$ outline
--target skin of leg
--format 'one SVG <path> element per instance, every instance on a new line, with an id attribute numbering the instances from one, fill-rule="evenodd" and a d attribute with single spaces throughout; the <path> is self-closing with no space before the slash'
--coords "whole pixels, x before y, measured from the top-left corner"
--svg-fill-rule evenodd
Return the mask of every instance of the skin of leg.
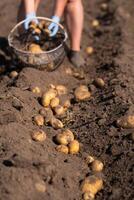
<path id="1" fill-rule="evenodd" d="M 17 22 L 19 22 L 25 19 L 25 17 L 26 13 L 35 12 L 37 11 L 40 1 L 41 0 L 21 0 L 21 1 L 18 11 L 17 18 Z"/>
<path id="2" fill-rule="evenodd" d="M 68 32 L 69 30 L 70 38 L 71 46 L 71 50 L 78 51 L 80 51 L 80 46 L 82 33 L 83 27 L 83 8 L 81 0 L 68 0 L 67 6 L 66 7 L 65 16 Z"/>
<path id="3" fill-rule="evenodd" d="M 40 0 L 35 0 L 35 11 L 36 13 L 40 2 Z"/>

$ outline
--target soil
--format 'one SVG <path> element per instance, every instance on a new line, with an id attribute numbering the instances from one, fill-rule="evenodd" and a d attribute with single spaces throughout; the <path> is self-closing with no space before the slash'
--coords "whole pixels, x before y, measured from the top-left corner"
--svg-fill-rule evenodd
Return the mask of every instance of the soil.
<path id="1" fill-rule="evenodd" d="M 133 0 L 125 1 L 127 0 L 99 0 L 91 1 L 87 0 L 83 1 L 85 12 L 85 21 L 82 42 L 82 49 L 86 64 L 83 68 L 85 72 L 85 79 L 79 80 L 71 76 L 66 74 L 65 69 L 71 65 L 66 58 L 63 63 L 59 68 L 52 72 L 48 72 L 28 67 L 15 66 L 12 61 L 8 48 L 7 35 L 16 22 L 16 14 L 18 6 L 15 0 L 0 1 L 1 14 L 0 45 L 0 69 L 1 73 L 0 86 L 0 200 L 39 200 L 43 199 L 60 200 L 64 199 L 69 200 L 77 200 L 82 199 L 80 184 L 85 177 L 92 173 L 89 167 L 85 164 L 84 159 L 87 154 L 95 156 L 103 162 L 105 167 L 103 171 L 104 187 L 96 196 L 95 200 L 132 200 L 134 195 L 133 190 L 134 140 L 134 130 L 118 128 L 115 123 L 117 119 L 127 114 L 134 114 L 134 46 L 134 10 Z M 33 123 L 32 118 L 42 107 L 39 100 L 40 96 L 32 93 L 29 88 L 36 86 L 40 87 L 44 92 L 50 83 L 66 85 L 71 97 L 75 88 L 81 84 L 87 84 L 93 96 L 90 100 L 82 102 L 77 102 L 73 101 L 68 118 L 64 123 L 66 128 L 71 129 L 81 144 L 81 152 L 77 155 L 66 155 L 58 153 L 55 149 L 56 145 L 53 141 L 53 137 L 59 132 L 48 126 L 41 127 L 47 134 L 47 138 L 45 142 L 41 143 L 36 142 L 31 139 L 31 135 L 33 131 L 38 130 L 38 127 Z M 52 1 L 42 1 L 39 11 L 39 15 L 51 16 Z M 105 87 L 101 89 L 94 86 L 93 82 L 96 77 L 101 77 L 105 82 Z M 87 56 L 84 50 L 88 46 L 93 46 L 95 50 L 93 56 Z M 100 22 L 100 26 L 96 29 L 92 28 L 91 23 L 96 17 Z M 37 183 L 41 183 L 45 184 L 46 192 L 39 192 L 37 189 Z M 10 78 L 9 73 L 14 69 L 18 71 L 19 75 L 14 79 Z M 99 5 L 103 2 L 108 3 L 108 11 L 102 11 Z"/>

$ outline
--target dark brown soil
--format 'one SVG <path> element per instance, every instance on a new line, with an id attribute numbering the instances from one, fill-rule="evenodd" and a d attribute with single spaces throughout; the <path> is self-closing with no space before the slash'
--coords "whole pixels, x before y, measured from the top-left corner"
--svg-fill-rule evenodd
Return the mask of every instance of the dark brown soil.
<path id="1" fill-rule="evenodd" d="M 112 0 L 105 0 L 108 4 L 108 11 L 105 12 L 100 9 L 100 4 L 104 1 L 100 0 L 91 1 L 87 0 L 84 1 L 85 13 L 85 22 L 82 45 L 83 55 L 86 61 L 84 68 L 86 76 L 84 80 L 79 80 L 65 73 L 65 69 L 71 65 L 66 58 L 64 62 L 56 71 L 50 72 L 44 72 L 31 68 L 23 68 L 17 65 L 17 69 L 19 76 L 15 79 L 10 79 L 9 74 L 14 68 L 7 46 L 6 36 L 9 31 L 15 24 L 17 8 L 17 2 L 14 0 L 0 1 L 1 14 L 0 23 L 1 21 L 0 56 L 1 75 L 0 86 L 0 200 L 50 200 L 60 200 L 64 199 L 69 200 L 77 200 L 82 199 L 80 184 L 83 179 L 91 173 L 91 171 L 84 161 L 84 156 L 88 153 L 100 159 L 104 163 L 105 167 L 103 172 L 104 176 L 104 189 L 96 195 L 96 200 L 133 200 L 133 174 L 134 156 L 133 152 L 134 148 L 133 139 L 134 129 L 121 129 L 116 126 L 116 120 L 120 117 L 126 114 L 134 114 L 134 34 L 134 25 L 133 0 L 120 0 L 116 1 Z M 41 107 L 38 96 L 29 91 L 29 87 L 39 86 L 44 92 L 50 83 L 66 85 L 71 95 L 76 87 L 82 83 L 87 84 L 92 93 L 92 98 L 88 101 L 80 103 L 72 101 L 72 106 L 70 110 L 68 119 L 65 123 L 65 127 L 69 128 L 74 132 L 76 137 L 81 142 L 81 150 L 79 154 L 75 156 L 61 154 L 56 152 L 53 137 L 59 132 L 49 127 L 43 126 L 42 128 L 47 134 L 46 142 L 40 143 L 32 141 L 31 136 L 32 132 L 39 129 L 32 121 L 32 117 L 39 112 Z M 43 1 L 39 10 L 39 15 L 46 15 L 48 14 L 53 1 Z M 94 86 L 93 82 L 96 77 L 104 78 L 105 86 L 102 90 Z M 35 186 L 37 182 L 42 182 L 46 184 L 46 192 L 42 193 L 37 191 Z M 89 57 L 85 54 L 84 49 L 91 44 L 95 50 L 94 55 Z M 97 18 L 100 22 L 100 27 L 95 30 L 90 26 L 93 18 Z"/>

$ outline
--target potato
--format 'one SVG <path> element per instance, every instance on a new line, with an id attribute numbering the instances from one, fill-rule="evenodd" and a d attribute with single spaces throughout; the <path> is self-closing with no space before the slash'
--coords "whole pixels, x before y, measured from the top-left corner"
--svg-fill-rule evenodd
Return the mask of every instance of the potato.
<path id="1" fill-rule="evenodd" d="M 40 33 L 41 35 L 41 30 L 39 28 L 35 28 L 34 31 L 34 33 L 39 35 Z"/>
<path id="2" fill-rule="evenodd" d="M 94 160 L 92 163 L 92 166 L 91 167 L 94 172 L 101 172 L 102 171 L 104 166 L 102 162 L 98 160 Z"/>
<path id="3" fill-rule="evenodd" d="M 49 106 L 52 99 L 56 97 L 57 93 L 58 92 L 54 89 L 50 89 L 45 93 L 43 94 L 42 99 L 42 104 L 44 107 L 48 107 Z"/>
<path id="4" fill-rule="evenodd" d="M 87 50 L 85 50 L 88 55 L 89 55 L 93 54 L 94 50 L 92 46 L 91 48 L 90 46 L 85 49 Z"/>
<path id="5" fill-rule="evenodd" d="M 86 91 L 88 91 L 88 87 L 85 85 L 81 85 L 77 88 L 79 88 L 79 90 Z"/>
<path id="6" fill-rule="evenodd" d="M 67 146 L 64 145 L 60 145 L 56 147 L 56 150 L 59 152 L 66 154 L 68 154 L 69 151 Z"/>
<path id="7" fill-rule="evenodd" d="M 87 192 L 83 194 L 83 200 L 94 200 L 95 199 L 95 195 L 90 192 Z"/>
<path id="8" fill-rule="evenodd" d="M 41 30 L 45 28 L 46 27 L 46 23 L 48 22 L 42 20 L 42 21 L 39 22 L 38 26 Z"/>
<path id="9" fill-rule="evenodd" d="M 47 70 L 50 71 L 54 70 L 54 62 L 51 61 L 51 62 L 47 64 Z"/>
<path id="10" fill-rule="evenodd" d="M 99 26 L 100 24 L 98 20 L 96 19 L 92 21 L 92 26 L 95 28 Z"/>
<path id="11" fill-rule="evenodd" d="M 50 120 L 50 122 L 51 126 L 55 129 L 59 129 L 63 128 L 63 123 L 59 120 L 54 117 Z"/>
<path id="12" fill-rule="evenodd" d="M 108 8 L 108 4 L 104 3 L 103 2 L 100 6 L 100 8 L 104 11 L 106 11 Z"/>
<path id="13" fill-rule="evenodd" d="M 39 182 L 35 183 L 35 187 L 38 192 L 42 192 L 42 193 L 46 192 L 46 186 L 44 182 L 42 181 L 43 182 Z"/>
<path id="14" fill-rule="evenodd" d="M 45 27 L 44 32 L 49 38 L 51 34 L 51 32 L 47 27 L 46 29 Z"/>
<path id="15" fill-rule="evenodd" d="M 34 116 L 34 122 L 39 126 L 43 126 L 44 124 L 44 117 L 41 115 L 38 115 Z"/>
<path id="16" fill-rule="evenodd" d="M 52 89 L 56 89 L 55 85 L 53 84 L 49 84 L 49 87 Z"/>
<path id="17" fill-rule="evenodd" d="M 54 111 L 57 116 L 60 116 L 65 114 L 65 110 L 63 106 L 58 105 L 58 106 L 54 108 Z"/>
<path id="18" fill-rule="evenodd" d="M 120 119 L 117 120 L 117 126 L 128 129 L 134 128 L 134 115 L 128 115 L 130 116 L 125 116 L 120 118 Z"/>
<path id="19" fill-rule="evenodd" d="M 83 181 L 81 186 L 82 192 L 83 193 L 87 193 L 89 192 L 94 195 L 100 191 L 103 187 L 103 180 L 100 178 L 94 175 L 92 175 L 90 176 Z"/>
<path id="20" fill-rule="evenodd" d="M 85 160 L 86 163 L 89 164 L 90 164 L 95 160 L 94 157 L 93 157 L 89 155 L 88 155 Z"/>
<path id="21" fill-rule="evenodd" d="M 59 96 L 62 95 L 68 94 L 67 93 L 67 88 L 63 85 L 57 85 L 56 88 L 57 92 Z"/>
<path id="22" fill-rule="evenodd" d="M 65 130 L 64 130 L 62 134 L 65 135 L 67 142 L 69 143 L 73 141 L 74 141 L 74 134 L 72 133 L 73 132 L 68 129 L 67 129 Z"/>
<path id="23" fill-rule="evenodd" d="M 67 138 L 64 134 L 60 133 L 56 135 L 55 140 L 57 144 L 63 145 L 67 145 L 68 143 Z"/>
<path id="24" fill-rule="evenodd" d="M 81 101 L 87 99 L 89 99 L 91 96 L 91 94 L 88 90 L 87 86 L 83 86 L 85 85 L 81 86 L 78 86 L 80 87 L 76 88 L 74 93 L 76 100 Z"/>
<path id="25" fill-rule="evenodd" d="M 61 133 L 57 134 L 55 138 L 56 142 L 57 143 L 63 145 L 67 145 L 74 140 L 74 136 L 72 132 L 71 131 L 67 129 L 68 130 L 66 130 Z"/>
<path id="26" fill-rule="evenodd" d="M 37 27 L 37 23 L 35 21 L 31 21 L 29 24 L 29 28 L 32 29 L 36 29 Z"/>
<path id="27" fill-rule="evenodd" d="M 64 102 L 63 107 L 66 109 L 70 108 L 71 104 L 70 100 L 68 99 L 67 98 Z"/>
<path id="28" fill-rule="evenodd" d="M 41 89 L 40 88 L 36 86 L 37 87 L 32 88 L 31 91 L 36 94 L 40 94 L 41 93 Z"/>
<path id="29" fill-rule="evenodd" d="M 73 75 L 73 72 L 71 68 L 69 67 L 68 66 L 65 70 L 65 73 L 68 75 Z"/>
<path id="30" fill-rule="evenodd" d="M 32 134 L 32 139 L 36 141 L 42 142 L 46 140 L 46 133 L 44 131 L 40 130 L 35 132 Z"/>
<path id="31" fill-rule="evenodd" d="M 42 115 L 45 119 L 45 123 L 51 122 L 50 121 L 53 117 L 53 113 L 51 109 L 49 108 L 43 108 L 42 110 L 41 108 L 39 112 L 41 116 Z"/>
<path id="32" fill-rule="evenodd" d="M 55 107 L 59 106 L 60 101 L 58 97 L 53 98 L 50 102 L 50 106 L 51 108 L 55 108 Z"/>
<path id="33" fill-rule="evenodd" d="M 18 72 L 16 71 L 12 71 L 12 73 L 11 71 L 9 75 L 10 77 L 11 78 L 16 78 L 18 76 Z"/>
<path id="34" fill-rule="evenodd" d="M 77 140 L 73 140 L 72 143 L 71 141 L 68 147 L 69 147 L 69 153 L 72 154 L 77 154 L 78 153 L 80 149 L 80 145 L 78 141 Z"/>
<path id="35" fill-rule="evenodd" d="M 94 82 L 97 87 L 102 88 L 105 86 L 105 83 L 103 79 L 101 78 L 96 78 Z"/>
<path id="36" fill-rule="evenodd" d="M 34 54 L 38 53 L 42 53 L 43 52 L 40 46 L 36 44 L 32 43 L 34 44 L 30 44 L 28 49 L 30 49 L 28 50 L 32 53 L 36 53 Z"/>

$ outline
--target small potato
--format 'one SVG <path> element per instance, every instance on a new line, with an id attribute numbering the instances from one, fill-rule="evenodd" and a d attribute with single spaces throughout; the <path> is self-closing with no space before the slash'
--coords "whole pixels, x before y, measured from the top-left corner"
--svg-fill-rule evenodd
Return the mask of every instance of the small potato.
<path id="1" fill-rule="evenodd" d="M 100 8 L 104 11 L 106 11 L 108 8 L 108 4 L 104 3 L 103 2 L 100 6 Z"/>
<path id="2" fill-rule="evenodd" d="M 34 116 L 34 122 L 39 126 L 43 126 L 44 124 L 44 117 L 41 115 L 38 115 Z"/>
<path id="3" fill-rule="evenodd" d="M 70 100 L 68 99 L 67 98 L 64 102 L 63 107 L 66 109 L 70 108 L 71 104 Z"/>
<path id="4" fill-rule="evenodd" d="M 67 146 L 64 145 L 60 145 L 56 147 L 56 150 L 59 152 L 66 154 L 68 154 L 69 151 Z"/>
<path id="5" fill-rule="evenodd" d="M 55 107 L 59 106 L 60 101 L 58 97 L 53 98 L 50 102 L 50 106 L 51 108 L 55 108 Z"/>
<path id="6" fill-rule="evenodd" d="M 93 47 L 90 47 L 90 46 L 85 49 L 87 50 L 85 50 L 88 55 L 92 55 L 94 51 Z"/>
<path id="7" fill-rule="evenodd" d="M 57 85 L 56 88 L 57 92 L 59 96 L 62 95 L 68 94 L 67 93 L 67 88 L 63 85 Z"/>
<path id="8" fill-rule="evenodd" d="M 46 26 L 46 21 L 43 21 L 43 20 L 39 22 L 38 26 L 41 30 L 45 28 Z"/>
<path id="9" fill-rule="evenodd" d="M 45 120 L 45 124 L 49 123 L 50 121 L 53 117 L 53 113 L 51 109 L 49 108 L 43 108 L 42 110 L 41 108 L 39 112 L 41 116 L 42 115 L 45 119 L 44 122 Z"/>
<path id="10" fill-rule="evenodd" d="M 65 130 L 64 130 L 62 134 L 66 137 L 67 142 L 69 143 L 73 141 L 74 141 L 74 134 L 72 133 L 73 132 L 68 129 L 67 129 Z"/>
<path id="11" fill-rule="evenodd" d="M 29 51 L 32 53 L 36 53 L 34 54 L 38 53 L 42 53 L 43 52 L 40 46 L 36 44 L 32 43 L 34 44 L 30 44 L 29 47 Z"/>
<path id="12" fill-rule="evenodd" d="M 12 71 L 13 72 L 10 72 L 9 76 L 11 77 L 9 78 L 14 78 L 18 77 L 18 72 L 16 71 Z"/>
<path id="13" fill-rule="evenodd" d="M 34 31 L 34 33 L 39 35 L 40 33 L 41 35 L 41 30 L 39 28 L 35 28 Z"/>
<path id="14" fill-rule="evenodd" d="M 76 100 L 81 101 L 87 99 L 89 99 L 91 96 L 91 94 L 88 90 L 87 86 L 81 86 L 77 88 L 76 88 L 74 93 Z"/>
<path id="15" fill-rule="evenodd" d="M 98 160 L 94 160 L 92 163 L 92 166 L 91 167 L 94 172 L 101 172 L 102 171 L 104 166 L 102 162 Z"/>
<path id="16" fill-rule="evenodd" d="M 96 78 L 94 82 L 97 87 L 102 88 L 105 86 L 105 83 L 103 79 L 101 78 Z"/>
<path id="17" fill-rule="evenodd" d="M 37 27 L 37 23 L 35 21 L 31 21 L 29 24 L 29 28 L 32 29 L 36 29 Z"/>
<path id="18" fill-rule="evenodd" d="M 103 180 L 100 178 L 94 175 L 92 175 L 90 176 L 84 180 L 81 186 L 82 192 L 83 193 L 87 193 L 89 192 L 94 195 L 100 191 L 103 187 Z"/>
<path id="19" fill-rule="evenodd" d="M 35 185 L 35 187 L 38 192 L 42 192 L 42 193 L 46 192 L 46 186 L 44 182 L 43 181 L 41 182 L 37 182 Z"/>
<path id="20" fill-rule="evenodd" d="M 42 142 L 46 140 L 46 133 L 44 131 L 40 130 L 38 131 L 33 133 L 32 135 L 32 139 L 39 142 Z"/>
<path id="21" fill-rule="evenodd" d="M 77 154 L 78 153 L 80 149 L 80 145 L 78 141 L 76 140 L 72 140 L 74 141 L 70 142 L 69 147 L 69 153 L 72 154 Z"/>
<path id="22" fill-rule="evenodd" d="M 67 138 L 64 134 L 60 133 L 56 135 L 55 140 L 57 144 L 64 145 L 68 145 L 68 143 Z"/>
<path id="23" fill-rule="evenodd" d="M 96 19 L 92 21 L 92 26 L 95 28 L 99 26 L 100 24 L 98 20 Z"/>
<path id="24" fill-rule="evenodd" d="M 120 119 L 117 120 L 117 126 L 128 129 L 134 128 L 134 115 L 128 115 L 130 116 L 125 116 L 120 118 Z"/>
<path id="25" fill-rule="evenodd" d="M 66 130 L 61 133 L 57 134 L 55 140 L 56 138 L 56 141 L 58 144 L 67 145 L 74 140 L 74 136 L 72 132 L 71 131 L 67 129 L 68 130 Z"/>
<path id="26" fill-rule="evenodd" d="M 44 32 L 47 36 L 50 36 L 51 35 L 51 31 L 47 28 L 46 29 L 45 27 Z"/>
<path id="27" fill-rule="evenodd" d="M 40 88 L 36 86 L 37 87 L 32 88 L 31 91 L 36 94 L 41 94 L 41 89 Z"/>
<path id="28" fill-rule="evenodd" d="M 94 157 L 93 157 L 89 155 L 88 155 L 85 160 L 85 162 L 89 165 L 90 164 L 95 160 Z"/>
<path id="29" fill-rule="evenodd" d="M 49 89 L 44 95 L 43 93 L 42 100 L 42 104 L 44 107 L 48 107 L 49 106 L 52 99 L 56 97 L 57 93 L 58 92 L 54 89 Z"/>
<path id="30" fill-rule="evenodd" d="M 54 62 L 51 61 L 51 62 L 47 64 L 47 70 L 50 71 L 54 70 Z"/>
<path id="31" fill-rule="evenodd" d="M 73 75 L 73 70 L 69 67 L 68 66 L 65 70 L 65 73 L 68 75 Z"/>
<path id="32" fill-rule="evenodd" d="M 50 122 L 51 126 L 55 129 L 62 129 L 63 127 L 63 123 L 59 120 L 54 117 L 50 120 Z"/>
<path id="33" fill-rule="evenodd" d="M 58 105 L 58 106 L 54 108 L 54 111 L 57 116 L 60 116 L 65 114 L 65 110 L 63 106 Z"/>
<path id="34" fill-rule="evenodd" d="M 95 199 L 95 195 L 90 192 L 87 192 L 83 194 L 83 200 L 94 200 Z"/>

